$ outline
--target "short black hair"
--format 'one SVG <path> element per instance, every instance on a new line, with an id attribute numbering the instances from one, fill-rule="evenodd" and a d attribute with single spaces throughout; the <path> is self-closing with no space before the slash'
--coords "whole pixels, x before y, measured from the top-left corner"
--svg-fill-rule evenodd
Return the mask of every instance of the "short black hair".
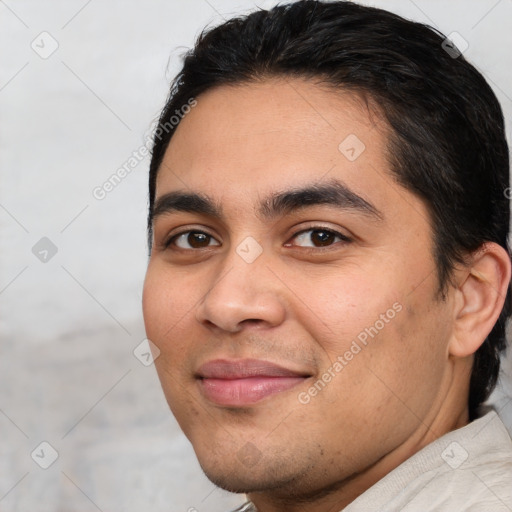
<path id="1" fill-rule="evenodd" d="M 171 122 L 174 113 L 206 91 L 221 85 L 240 84 L 272 77 L 298 77 L 320 81 L 336 89 L 352 91 L 365 97 L 379 107 L 391 129 L 388 142 L 388 159 L 395 179 L 405 188 L 423 200 L 429 210 L 439 285 L 439 295 L 442 301 L 456 264 L 466 262 L 466 256 L 488 242 L 495 242 L 510 252 L 508 242 L 510 207 L 506 191 L 509 186 L 509 163 L 503 116 L 498 100 L 483 77 L 437 30 L 378 8 L 363 6 L 347 1 L 326 2 L 309 0 L 300 0 L 232 19 L 200 35 L 194 48 L 185 56 L 182 69 L 173 82 L 155 133 L 149 176 L 148 242 L 150 253 L 152 242 L 152 219 L 157 174 L 170 140 L 179 121 Z M 498 378 L 501 352 L 506 348 L 505 326 L 511 312 L 511 291 L 509 282 L 504 306 L 496 324 L 475 355 L 470 383 L 469 404 L 470 420 L 478 416 L 478 407 L 490 396 Z"/>

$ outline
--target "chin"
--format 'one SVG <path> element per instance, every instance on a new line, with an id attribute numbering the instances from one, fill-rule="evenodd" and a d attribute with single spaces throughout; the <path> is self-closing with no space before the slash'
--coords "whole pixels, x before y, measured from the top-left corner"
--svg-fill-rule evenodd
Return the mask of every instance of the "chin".
<path id="1" fill-rule="evenodd" d="M 212 471 L 202 468 L 204 473 L 211 482 L 217 486 L 229 492 L 240 494 L 245 494 L 268 490 L 269 486 L 273 486 L 273 484 L 265 481 L 253 478 L 244 478 L 244 476 L 239 474 L 227 474 L 221 471 Z"/>
<path id="2" fill-rule="evenodd" d="M 207 478 L 213 483 L 224 490 L 235 493 L 254 493 L 266 491 L 275 491 L 279 494 L 281 490 L 288 494 L 294 494 L 299 491 L 302 486 L 300 482 L 309 470 L 305 470 L 302 475 L 297 473 L 297 468 L 287 465 L 281 461 L 268 461 L 260 460 L 255 463 L 254 460 L 239 460 L 231 455 L 226 455 L 224 459 L 206 462 L 199 460 L 200 465 Z"/>

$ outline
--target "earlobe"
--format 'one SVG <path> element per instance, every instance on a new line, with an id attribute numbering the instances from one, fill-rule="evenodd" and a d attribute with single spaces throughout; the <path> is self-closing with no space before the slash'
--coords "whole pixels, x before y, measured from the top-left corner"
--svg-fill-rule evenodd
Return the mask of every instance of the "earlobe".
<path id="1" fill-rule="evenodd" d="M 492 242 L 483 245 L 473 256 L 470 267 L 466 267 L 461 279 L 456 294 L 454 313 L 454 328 L 452 338 L 449 345 L 449 353 L 456 357 L 466 357 L 476 352 L 491 331 L 499 317 L 505 300 L 511 275 L 511 265 L 510 256 L 504 248 Z"/>

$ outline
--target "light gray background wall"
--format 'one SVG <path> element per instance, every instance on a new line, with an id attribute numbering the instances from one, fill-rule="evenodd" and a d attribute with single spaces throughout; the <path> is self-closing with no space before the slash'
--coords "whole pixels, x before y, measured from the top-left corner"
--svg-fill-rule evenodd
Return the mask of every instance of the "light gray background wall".
<path id="1" fill-rule="evenodd" d="M 227 510 L 242 498 L 218 491 L 202 474 L 191 449 L 168 411 L 152 366 L 146 367 L 131 353 L 145 337 L 141 312 L 141 291 L 146 262 L 145 231 L 148 157 L 135 166 L 128 159 L 143 146 L 166 96 L 169 80 L 178 69 L 180 53 L 192 45 L 201 28 L 236 13 L 273 5 L 275 1 L 239 0 L 122 1 L 79 0 L 0 0 L 0 251 L 0 510 L 9 511 L 186 511 L 194 507 L 198 512 Z M 487 77 L 506 111 L 509 135 L 512 106 L 512 3 L 507 0 L 388 0 L 374 3 L 410 18 L 434 25 L 446 33 L 459 32 L 470 45 L 465 53 Z M 92 192 L 125 163 L 134 167 L 123 181 L 99 201 Z M 512 429 L 512 385 L 505 379 L 493 400 Z M 46 471 L 37 465 L 51 462 L 52 452 L 42 441 L 50 442 L 59 456 Z"/>

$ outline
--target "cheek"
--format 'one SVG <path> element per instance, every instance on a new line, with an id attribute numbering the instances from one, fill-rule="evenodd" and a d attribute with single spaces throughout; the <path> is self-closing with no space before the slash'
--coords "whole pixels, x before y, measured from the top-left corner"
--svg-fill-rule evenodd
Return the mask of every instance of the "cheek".
<path id="1" fill-rule="evenodd" d="M 186 411 L 190 414 L 197 414 L 184 399 L 182 391 L 184 379 L 188 378 L 186 362 L 188 342 L 184 334 L 186 330 L 187 313 L 193 315 L 189 301 L 194 299 L 187 292 L 187 287 L 180 286 L 180 282 L 163 269 L 159 268 L 159 263 L 149 264 L 144 283 L 142 303 L 146 335 L 161 351 L 154 364 L 167 401 L 171 409 L 179 421 Z"/>
<path id="2" fill-rule="evenodd" d="M 335 396 L 329 397 L 333 401 L 352 392 L 372 407 L 376 401 L 392 401 L 394 392 L 406 401 L 416 401 L 415 396 L 423 396 L 436 393 L 443 369 L 447 341 L 449 336 L 449 320 L 446 316 L 446 308 L 434 301 L 435 279 L 427 279 L 411 293 L 414 286 L 403 267 L 401 272 L 380 268 L 373 272 L 345 273 L 343 277 L 333 275 L 316 280 L 315 293 L 308 296 L 309 304 L 315 304 L 315 315 L 307 315 L 311 320 L 308 328 L 324 353 L 324 371 L 331 369 L 334 362 L 341 359 L 342 371 L 339 365 L 332 371 L 344 377 L 335 379 L 343 389 L 343 393 L 338 389 Z"/>
<path id="3" fill-rule="evenodd" d="M 317 330 L 317 340 L 332 359 L 344 354 L 350 347 L 353 341 L 357 341 L 363 349 L 370 341 L 388 328 L 400 314 L 402 307 L 400 303 L 400 292 L 390 283 L 379 283 L 368 273 L 345 273 L 342 277 L 333 275 L 321 282 L 317 281 L 316 294 L 308 294 L 308 305 L 314 302 Z"/>
<path id="4" fill-rule="evenodd" d="M 390 429 L 399 432 L 416 427 L 419 418 L 424 418 L 435 402 L 441 388 L 447 363 L 446 348 L 449 338 L 450 324 L 447 310 L 434 301 L 431 294 L 418 294 L 418 296 L 402 297 L 400 311 L 369 342 L 363 361 L 366 378 L 361 379 L 361 395 L 365 397 L 365 401 L 384 404 L 389 417 L 401 417 L 402 425 L 390 425 Z"/>
<path id="5" fill-rule="evenodd" d="M 179 340 L 184 338 L 178 333 L 183 329 L 191 314 L 193 315 L 193 305 L 197 300 L 192 290 L 196 288 L 180 277 L 180 273 L 166 271 L 158 261 L 149 264 L 144 283 L 142 303 L 144 321 L 148 337 L 162 350 L 167 350 L 168 338 L 173 338 L 173 346 L 179 345 Z"/>
<path id="6" fill-rule="evenodd" d="M 352 333 L 339 337 L 338 351 L 333 351 L 330 360 L 335 362 L 341 354 L 343 367 L 330 381 L 309 404 L 326 423 L 337 424 L 346 435 L 346 440 L 358 445 L 362 451 L 368 447 L 369 461 L 383 455 L 409 437 L 420 425 L 421 419 L 426 418 L 438 395 L 442 380 L 444 351 L 442 339 L 447 330 L 441 326 L 432 331 L 432 324 L 442 319 L 428 308 L 411 311 L 408 304 L 400 304 L 402 308 L 391 306 L 393 313 L 389 312 L 388 323 L 377 323 L 380 313 L 386 314 L 388 302 L 372 304 L 374 313 L 351 324 Z M 357 335 L 361 332 L 365 334 L 365 344 Z"/>
<path id="7" fill-rule="evenodd" d="M 163 334 L 168 327 L 168 319 L 167 315 L 168 307 L 167 286 L 164 280 L 158 278 L 158 274 L 155 272 L 154 267 L 150 266 L 147 271 L 144 283 L 142 301 L 143 316 L 147 337 L 161 349 L 161 341 Z"/>

